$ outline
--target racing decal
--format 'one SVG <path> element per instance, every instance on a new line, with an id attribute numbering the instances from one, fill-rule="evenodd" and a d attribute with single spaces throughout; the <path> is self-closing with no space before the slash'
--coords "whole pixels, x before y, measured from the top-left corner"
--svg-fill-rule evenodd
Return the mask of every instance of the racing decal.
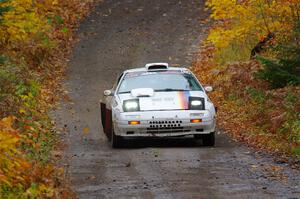
<path id="1" fill-rule="evenodd" d="M 189 99 L 190 93 L 189 91 L 186 91 L 182 92 L 177 92 L 177 93 L 179 104 L 180 109 L 188 109 L 189 105 Z"/>
<path id="2" fill-rule="evenodd" d="M 177 75 L 186 74 L 190 74 L 190 72 L 185 70 L 181 71 L 183 70 L 172 70 L 168 71 L 157 71 L 159 72 L 151 71 L 152 72 L 145 71 L 147 72 L 143 71 L 140 71 L 127 73 L 124 77 L 124 79 L 136 77 L 141 76 L 153 75 L 168 74 L 179 74 Z"/>

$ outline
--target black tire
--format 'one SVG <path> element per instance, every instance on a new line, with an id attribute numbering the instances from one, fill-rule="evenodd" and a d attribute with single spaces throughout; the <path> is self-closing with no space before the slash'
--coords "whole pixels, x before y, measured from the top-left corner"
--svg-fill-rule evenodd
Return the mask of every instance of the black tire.
<path id="1" fill-rule="evenodd" d="M 201 135 L 204 137 L 202 137 L 203 145 L 206 146 L 214 146 L 215 144 L 215 132 L 211 132 L 210 134 Z"/>
<path id="2" fill-rule="evenodd" d="M 111 111 L 109 109 L 105 109 L 105 121 L 104 125 L 105 123 L 104 127 L 106 128 L 103 128 L 105 134 L 109 141 L 111 141 L 112 137 L 113 127 L 112 120 Z"/>
<path id="3" fill-rule="evenodd" d="M 112 132 L 111 143 L 112 148 L 118 148 L 122 147 L 122 141 L 123 141 L 121 136 L 118 136 L 114 134 L 116 133 Z"/>
<path id="4" fill-rule="evenodd" d="M 106 111 L 106 105 L 104 103 L 100 103 L 101 118 L 101 123 L 104 130 L 105 128 L 106 119 L 105 121 L 106 118 L 105 117 Z"/>
<path id="5" fill-rule="evenodd" d="M 194 137 L 194 139 L 198 140 L 203 138 L 204 137 L 200 134 L 196 134 L 192 136 Z"/>

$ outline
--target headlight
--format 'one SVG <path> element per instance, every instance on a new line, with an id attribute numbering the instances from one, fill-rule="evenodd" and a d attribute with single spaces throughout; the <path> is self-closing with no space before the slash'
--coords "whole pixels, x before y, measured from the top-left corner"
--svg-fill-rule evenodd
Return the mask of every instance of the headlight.
<path id="1" fill-rule="evenodd" d="M 139 101 L 138 99 L 135 99 L 131 100 L 124 100 L 123 103 L 123 108 L 124 112 L 131 112 L 138 111 L 140 110 Z"/>
<path id="2" fill-rule="evenodd" d="M 191 105 L 194 106 L 201 106 L 202 105 L 202 101 L 200 100 L 193 100 L 192 102 L 191 100 Z"/>
<path id="3" fill-rule="evenodd" d="M 192 110 L 204 110 L 205 108 L 205 103 L 204 105 L 205 101 L 204 98 L 198 97 L 189 97 L 189 109 Z"/>

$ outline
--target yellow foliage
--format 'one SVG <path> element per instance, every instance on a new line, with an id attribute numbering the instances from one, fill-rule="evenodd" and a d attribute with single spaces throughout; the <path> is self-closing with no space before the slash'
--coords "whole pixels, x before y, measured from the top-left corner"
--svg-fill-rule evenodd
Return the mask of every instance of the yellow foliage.
<path id="1" fill-rule="evenodd" d="M 47 111 L 55 104 L 55 97 L 64 69 L 64 58 L 74 40 L 72 37 L 74 28 L 82 17 L 89 11 L 89 6 L 92 0 L 0 0 L 0 82 L 1 86 L 0 93 L 1 99 L 0 108 L 0 198 L 54 198 L 60 194 L 64 194 L 65 190 L 61 190 L 58 186 L 63 186 L 63 174 L 56 169 L 50 160 L 52 158 L 51 153 L 57 140 L 56 136 L 52 131 Z M 1 119 L 11 114 L 16 115 L 18 119 L 11 117 Z M 13 129 L 13 123 L 17 126 L 19 130 Z"/>
<path id="2" fill-rule="evenodd" d="M 212 11 L 211 18 L 217 21 L 216 26 L 212 28 L 208 37 L 208 41 L 214 44 L 218 52 L 220 52 L 231 44 L 250 44 L 254 47 L 260 40 L 268 35 L 268 33 L 274 33 L 276 37 L 276 42 L 280 42 L 289 39 L 293 37 L 293 29 L 299 19 L 300 5 L 300 0 L 243 0 L 239 1 L 233 0 L 208 0 L 206 4 Z M 248 49 L 250 56 L 250 49 Z"/>
<path id="3" fill-rule="evenodd" d="M 12 128 L 14 117 L 8 117 L 0 120 L 0 165 L 1 163 L 0 170 L 0 184 L 5 184 L 10 187 L 15 185 L 17 183 L 23 183 L 26 179 L 24 178 L 24 174 L 25 170 L 29 168 L 29 163 L 23 158 L 17 147 L 18 147 L 20 139 L 16 130 Z"/>
<path id="4" fill-rule="evenodd" d="M 24 198 L 49 198 L 53 197 L 54 191 L 53 186 L 53 182 L 49 179 L 49 176 L 53 175 L 53 171 L 54 171 L 52 166 L 42 167 L 37 163 L 31 164 L 26 158 L 19 146 L 22 138 L 18 135 L 21 133 L 13 128 L 14 117 L 8 117 L 0 120 L 0 186 L 0 197 L 6 195 L 5 190 L 11 190 L 15 188 L 22 190 L 20 193 Z"/>
<path id="5" fill-rule="evenodd" d="M 3 16 L 1 17 L 0 40 L 0 44 L 4 45 L 4 44 L 20 42 L 26 42 L 36 34 L 39 33 L 44 33 L 48 31 L 50 27 L 47 23 L 46 18 L 38 13 L 38 7 L 36 6 L 37 2 L 30 0 L 12 0 L 14 1 L 8 0 L 10 1 L 6 1 L 0 5 L 2 7 L 10 7 L 9 11 L 3 13 Z"/>

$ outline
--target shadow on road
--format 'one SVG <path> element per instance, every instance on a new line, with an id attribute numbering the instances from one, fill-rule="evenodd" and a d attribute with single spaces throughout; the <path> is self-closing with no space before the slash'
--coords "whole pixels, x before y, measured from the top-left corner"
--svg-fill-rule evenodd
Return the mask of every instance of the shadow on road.
<path id="1" fill-rule="evenodd" d="M 214 147 L 210 147 L 206 146 L 203 145 L 202 139 L 195 139 L 191 136 L 187 137 L 177 137 L 155 138 L 126 138 L 122 140 L 122 147 L 119 148 L 122 149 L 130 149 L 151 148 L 203 148 L 230 148 L 235 147 L 240 144 L 230 139 L 225 135 L 224 134 L 220 134 L 216 136 L 216 143 Z M 110 144 L 108 141 L 106 143 Z"/>
<path id="2" fill-rule="evenodd" d="M 134 138 L 128 139 L 124 139 L 123 142 L 124 142 L 122 148 L 130 149 L 131 148 L 143 148 L 150 147 L 161 148 L 180 147 L 186 148 L 197 147 L 206 147 L 202 145 L 202 140 L 196 140 L 192 138 L 187 138 L 179 137 L 181 138 L 176 137 L 178 138 L 138 138 L 132 139 Z"/>

